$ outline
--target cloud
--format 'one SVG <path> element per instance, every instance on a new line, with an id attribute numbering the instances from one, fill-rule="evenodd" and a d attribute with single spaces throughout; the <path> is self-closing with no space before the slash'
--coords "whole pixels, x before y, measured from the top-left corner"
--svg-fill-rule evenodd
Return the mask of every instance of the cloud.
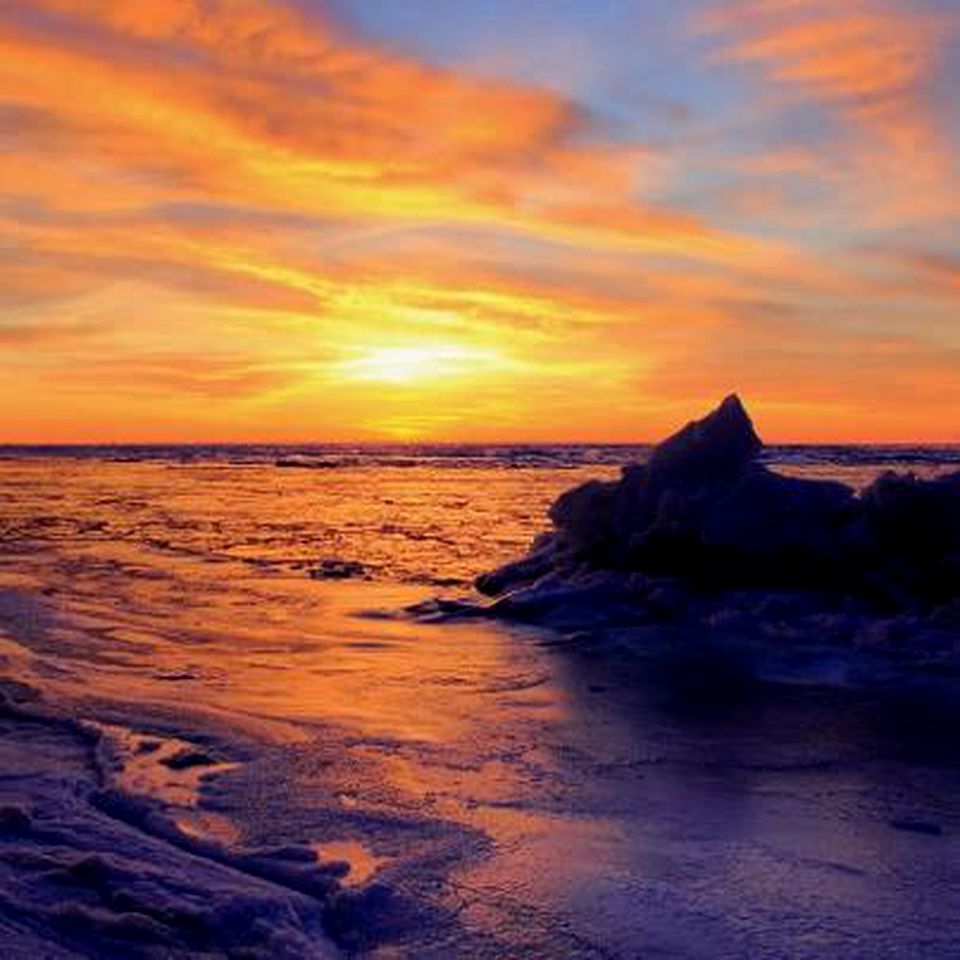
<path id="1" fill-rule="evenodd" d="M 229 4 L 179 0 L 159 5 L 33 0 L 29 15 L 0 14 L 0 88 L 15 110 L 58 115 L 65 138 L 61 150 L 45 149 L 39 157 L 7 156 L 0 161 L 8 182 L 22 183 L 63 206 L 140 205 L 151 200 L 221 200 L 310 215 L 380 218 L 415 217 L 455 223 L 500 224 L 535 236 L 562 232 L 568 241 L 587 244 L 612 241 L 642 249 L 695 257 L 729 256 L 751 245 L 746 237 L 730 237 L 689 215 L 673 216 L 640 203 L 635 193 L 656 160 L 636 145 L 605 143 L 582 106 L 558 95 L 520 84 L 472 78 L 429 67 L 342 36 L 332 23 L 265 0 L 238 0 Z"/>
<path id="2" fill-rule="evenodd" d="M 929 67 L 929 55 L 935 43 L 934 24 L 890 3 L 876 0 L 849 0 L 839 3 L 822 0 L 739 0 L 716 9 L 706 20 L 714 30 L 733 35 L 721 55 L 728 59 L 761 64 L 772 78 L 785 85 L 798 87 L 816 99 L 840 103 L 863 115 L 882 113 L 912 100 Z"/>
<path id="3" fill-rule="evenodd" d="M 947 173 L 954 158 L 932 97 L 940 21 L 895 3 L 757 0 L 718 7 L 708 22 L 714 79 L 744 76 L 743 100 L 694 83 L 703 38 L 677 37 L 677 64 L 691 64 L 678 98 L 692 105 L 679 140 L 657 139 L 635 121 L 619 126 L 573 93 L 431 65 L 350 32 L 320 3 L 247 0 L 29 0 L 0 6 L 0 345 L 17 358 L 0 394 L 27 437 L 83 429 L 86 440 L 111 436 L 339 438 L 385 429 L 453 438 L 483 422 L 492 436 L 631 438 L 641 408 L 646 432 L 668 426 L 689 399 L 752 383 L 771 404 L 795 389 L 806 397 L 857 364 L 852 345 L 900 344 L 905 370 L 932 370 L 933 339 L 916 349 L 917 312 L 951 288 L 943 265 L 878 258 L 876 232 L 889 227 L 945 230 L 956 196 Z M 496 357 L 438 383 L 343 377 L 344 363 L 361 358 Z M 818 137 L 795 124 L 796 111 L 816 111 Z M 854 224 L 850 237 L 819 228 L 840 219 Z M 913 276 L 925 277 L 923 291 L 910 293 Z"/>
<path id="4" fill-rule="evenodd" d="M 712 58 L 715 63 L 734 63 L 762 71 L 767 97 L 779 98 L 782 105 L 812 104 L 832 113 L 839 126 L 834 130 L 826 120 L 822 127 L 836 140 L 821 144 L 821 158 L 815 173 L 835 194 L 853 194 L 861 200 L 856 212 L 864 224 L 885 227 L 960 215 L 960 199 L 955 188 L 957 146 L 951 139 L 934 90 L 939 59 L 960 24 L 960 17 L 919 9 L 903 0 L 737 0 L 714 7 L 701 23 L 705 31 L 720 40 Z M 811 173 L 810 156 L 794 147 L 779 151 L 779 159 L 796 172 Z"/>
<path id="5" fill-rule="evenodd" d="M 864 255 L 874 260 L 883 272 L 883 286 L 889 294 L 921 301 L 925 300 L 941 304 L 950 311 L 948 315 L 952 327 L 955 320 L 955 309 L 960 300 L 960 255 L 925 249 L 918 249 L 892 245 L 868 247 L 864 251 Z M 960 343 L 960 329 L 956 338 Z"/>

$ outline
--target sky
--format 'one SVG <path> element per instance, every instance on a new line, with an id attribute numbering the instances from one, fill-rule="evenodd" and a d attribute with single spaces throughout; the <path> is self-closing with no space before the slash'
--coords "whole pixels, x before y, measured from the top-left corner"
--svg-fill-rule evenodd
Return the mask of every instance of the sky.
<path id="1" fill-rule="evenodd" d="M 744 397 L 764 438 L 774 441 L 960 442 L 960 9 L 948 0 L 0 0 L 0 442 L 644 441 L 657 439 L 735 390 Z"/>

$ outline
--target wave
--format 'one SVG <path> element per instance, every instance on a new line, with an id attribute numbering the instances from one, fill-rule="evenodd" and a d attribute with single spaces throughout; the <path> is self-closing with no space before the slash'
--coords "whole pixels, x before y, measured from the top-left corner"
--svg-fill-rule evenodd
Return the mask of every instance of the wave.
<path id="1" fill-rule="evenodd" d="M 0 459 L 42 459 L 97 460 L 124 463 L 158 462 L 173 465 L 222 465 L 327 470 L 398 469 L 572 469 L 592 466 L 617 467 L 646 459 L 651 448 L 648 444 L 603 445 L 574 444 L 474 445 L 352 445 L 330 444 L 302 445 L 254 445 L 66 445 L 0 446 Z M 960 444 L 954 445 L 777 445 L 767 447 L 763 459 L 771 465 L 798 468 L 836 467 L 894 469 L 960 468 Z"/>

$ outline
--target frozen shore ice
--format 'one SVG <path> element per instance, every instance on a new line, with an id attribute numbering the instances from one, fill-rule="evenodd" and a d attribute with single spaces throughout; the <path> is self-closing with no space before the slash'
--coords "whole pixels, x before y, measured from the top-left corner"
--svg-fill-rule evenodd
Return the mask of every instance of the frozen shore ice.
<path id="1" fill-rule="evenodd" d="M 781 475 L 758 461 L 763 446 L 741 401 L 732 394 L 704 419 L 694 421 L 656 447 L 646 462 L 627 466 L 617 481 L 590 481 L 562 494 L 548 512 L 554 528 L 538 537 L 527 556 L 477 578 L 476 587 L 495 601 L 482 611 L 500 617 L 562 627 L 667 624 L 717 636 L 728 635 L 794 644 L 809 642 L 866 650 L 941 669 L 960 670 L 960 472 L 928 479 L 887 471 L 859 493 L 842 483 Z"/>
<path id="2" fill-rule="evenodd" d="M 324 899 L 298 890 L 281 873 L 218 854 L 213 844 L 177 837 L 175 826 L 163 819 L 156 805 L 106 787 L 97 762 L 97 733 L 33 700 L 27 687 L 5 683 L 0 710 L 0 933 L 5 958 L 72 958 L 113 956 L 129 958 L 224 956 L 268 960 L 327 960 L 340 955 L 324 931 Z"/>

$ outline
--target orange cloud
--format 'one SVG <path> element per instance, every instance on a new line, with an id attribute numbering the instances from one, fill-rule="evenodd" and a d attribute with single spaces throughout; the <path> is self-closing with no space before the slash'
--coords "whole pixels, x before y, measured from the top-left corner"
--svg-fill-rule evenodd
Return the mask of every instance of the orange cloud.
<path id="1" fill-rule="evenodd" d="M 929 220 L 960 213 L 960 196 L 955 188 L 956 158 L 932 99 L 932 82 L 939 56 L 960 19 L 923 13 L 895 0 L 738 0 L 718 6 L 703 20 L 707 30 L 725 40 L 715 59 L 759 67 L 776 92 L 831 108 L 847 125 L 846 142 L 820 159 L 819 176 L 865 199 L 857 212 L 865 221 L 882 225 Z"/>
<path id="2" fill-rule="evenodd" d="M 662 433 L 689 405 L 738 386 L 774 404 L 785 395 L 819 398 L 874 341 L 857 327 L 891 290 L 874 276 L 870 254 L 825 257 L 765 223 L 789 224 L 779 178 L 825 176 L 823 158 L 807 145 L 770 148 L 743 162 L 744 173 L 771 181 L 725 193 L 740 229 L 684 195 L 686 148 L 607 136 L 583 104 L 530 84 L 483 79 L 420 63 L 349 34 L 317 4 L 310 15 L 281 0 L 33 0 L 0 6 L 0 130 L 10 147 L 0 153 L 0 348 L 11 353 L 0 395 L 19 439 L 348 439 L 362 436 L 628 439 Z M 860 170 L 873 150 L 912 170 L 896 183 L 943 191 L 942 161 L 923 93 L 936 40 L 926 25 L 864 0 L 844 4 L 842 16 L 823 3 L 760 1 L 726 8 L 712 26 L 724 36 L 724 58 L 762 70 L 778 89 L 836 112 L 855 133 L 852 167 Z M 894 352 L 949 398 L 951 386 L 933 360 L 934 344 L 892 328 L 881 339 L 895 347 L 873 362 L 870 384 L 847 392 L 850 412 L 875 402 L 874 386 L 895 370 Z M 874 76 L 877 51 L 893 62 L 890 71 Z M 824 407 L 808 407 L 809 423 L 821 424 Z M 803 357 L 789 347 L 802 330 Z M 799 420 L 772 421 L 792 430 Z"/>
<path id="3" fill-rule="evenodd" d="M 773 79 L 804 88 L 808 93 L 821 99 L 838 101 L 864 112 L 882 111 L 909 98 L 928 70 L 929 52 L 934 43 L 933 25 L 878 0 L 846 0 L 840 3 L 823 0 L 748 0 L 719 7 L 706 21 L 716 30 L 733 33 L 735 37 L 723 54 L 727 58 L 763 64 Z"/>
<path id="4" fill-rule="evenodd" d="M 645 250 L 695 257 L 759 256 L 759 245 L 708 226 L 691 215 L 671 216 L 637 202 L 633 188 L 654 166 L 638 148 L 577 144 L 590 125 L 577 106 L 553 94 L 518 85 L 465 78 L 365 47 L 341 36 L 331 24 L 261 0 L 218 5 L 189 0 L 121 4 L 38 0 L 30 5 L 48 17 L 23 19 L 0 13 L 0 89 L 11 104 L 57 123 L 60 142 L 0 160 L 3 179 L 32 188 L 63 207 L 135 207 L 156 199 L 219 199 L 309 215 L 429 218 L 434 221 L 508 226 L 518 231 L 585 244 L 614 242 Z"/>

